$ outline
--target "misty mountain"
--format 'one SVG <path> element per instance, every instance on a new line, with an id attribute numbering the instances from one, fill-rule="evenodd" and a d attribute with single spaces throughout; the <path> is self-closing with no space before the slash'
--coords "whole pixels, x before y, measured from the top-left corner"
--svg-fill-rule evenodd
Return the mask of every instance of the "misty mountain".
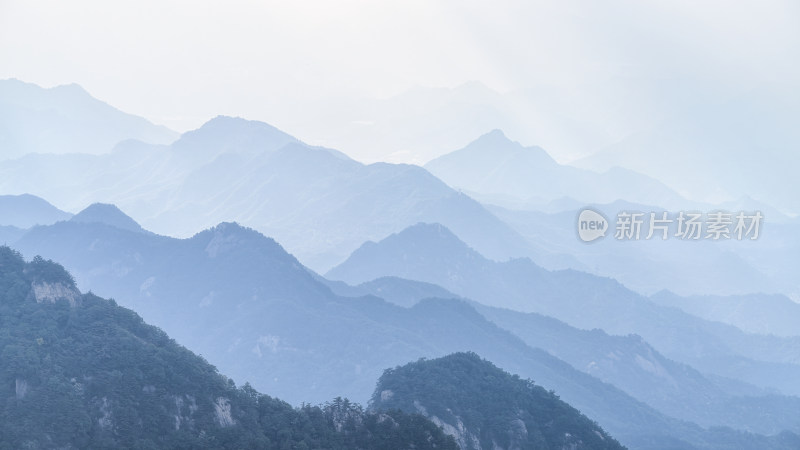
<path id="1" fill-rule="evenodd" d="M 620 201 L 610 203 L 573 206 L 558 212 L 550 213 L 507 209 L 496 206 L 486 206 L 490 211 L 530 241 L 546 247 L 551 251 L 572 255 L 594 274 L 615 278 L 635 291 L 649 294 L 665 289 L 684 295 L 699 294 L 745 294 L 755 292 L 779 292 L 794 296 L 800 294 L 800 283 L 791 268 L 787 249 L 800 248 L 798 237 L 799 228 L 790 221 L 764 213 L 763 231 L 756 241 L 743 240 L 717 241 L 707 240 L 685 241 L 673 236 L 664 241 L 657 236 L 646 241 L 647 225 L 643 226 L 641 240 L 618 240 L 614 238 L 616 217 L 621 212 L 643 212 L 649 221 L 649 212 L 662 213 L 663 207 Z M 577 218 L 580 211 L 587 207 L 600 211 L 610 222 L 610 228 L 605 237 L 588 245 L 576 237 Z M 755 211 L 758 206 L 751 202 L 729 204 L 728 212 Z M 674 219 L 677 211 L 668 211 L 670 218 Z M 675 234 L 674 222 L 669 235 Z M 709 206 L 708 211 L 718 210 Z"/>
<path id="2" fill-rule="evenodd" d="M 503 199 L 501 204 L 510 202 L 517 203 L 534 201 L 543 203 L 568 196 L 589 203 L 607 203 L 623 198 L 630 201 L 664 205 L 670 207 L 686 206 L 687 202 L 676 193 L 656 180 L 619 167 L 610 168 L 602 174 L 557 163 L 546 151 L 539 147 L 525 147 L 508 139 L 501 130 L 495 130 L 480 137 L 463 148 L 439 157 L 427 163 L 425 168 L 451 186 L 464 190 L 480 200 Z"/>
<path id="3" fill-rule="evenodd" d="M 705 93 L 690 104 L 691 114 L 680 111 L 670 114 L 650 127 L 636 131 L 617 143 L 609 145 L 592 155 L 575 162 L 577 166 L 599 170 L 621 165 L 658 179 L 685 195 L 696 200 L 716 202 L 735 199 L 745 195 L 774 205 L 783 211 L 796 214 L 800 211 L 800 202 L 797 188 L 786 184 L 800 168 L 800 159 L 792 149 L 800 139 L 795 123 L 800 114 L 798 98 L 794 91 L 787 91 L 776 85 L 764 84 L 733 97 L 720 98 Z"/>
<path id="4" fill-rule="evenodd" d="M 29 194 L 23 194 L 21 195 L 0 195 L 0 225 L 11 226 L 22 229 L 29 228 L 36 225 L 49 225 L 61 220 L 68 220 L 72 215 L 57 208 L 43 199 Z"/>
<path id="5" fill-rule="evenodd" d="M 798 429 L 799 424 L 795 417 L 800 408 L 800 398 L 779 395 L 742 382 L 704 375 L 688 365 L 676 362 L 664 356 L 638 335 L 612 336 L 599 329 L 580 330 L 552 318 L 533 313 L 524 313 L 474 304 L 475 308 L 490 321 L 518 336 L 530 345 L 534 345 L 569 363 L 574 367 L 622 389 L 634 397 L 673 417 L 693 422 L 705 427 L 723 426 L 771 435 L 786 429 Z"/>
<path id="6" fill-rule="evenodd" d="M 96 154 L 109 152 L 118 142 L 129 139 L 135 139 L 156 144 L 167 144 L 175 140 L 179 135 L 165 127 L 155 125 L 143 118 L 124 113 L 101 101 L 96 99 L 76 84 L 58 86 L 48 89 L 14 79 L 0 80 L 0 140 L 3 144 L 3 158 L 17 157 L 30 153 L 83 153 Z"/>
<path id="7" fill-rule="evenodd" d="M 724 296 L 694 296 L 682 297 L 668 291 L 663 291 L 649 297 L 656 303 L 666 306 L 676 307 L 691 314 L 708 320 L 728 323 L 751 333 L 770 334 L 781 336 L 800 336 L 800 330 L 797 325 L 800 321 L 800 305 L 783 295 L 771 295 L 759 294 Z"/>
<path id="8" fill-rule="evenodd" d="M 185 237 L 224 221 L 237 221 L 275 237 L 313 269 L 327 269 L 343 260 L 366 239 L 379 239 L 419 221 L 444 222 L 488 256 L 501 260 L 514 256 L 530 256 L 546 266 L 561 267 L 580 264 L 565 255 L 552 255 L 533 246 L 471 198 L 452 189 L 420 167 L 381 163 L 363 165 L 334 150 L 308 146 L 264 123 L 218 116 L 197 130 L 186 133 L 171 146 L 153 146 L 134 141 L 123 142 L 107 155 L 32 155 L 0 163 L 0 188 L 8 192 L 34 192 L 70 209 L 78 210 L 91 203 L 112 201 L 136 217 L 146 228 L 162 234 Z M 36 182 L 41 177 L 47 177 L 48 183 Z"/>
<path id="9" fill-rule="evenodd" d="M 735 201 L 714 205 L 687 201 L 656 180 L 614 166 L 602 174 L 558 164 L 541 148 L 523 146 L 506 138 L 499 129 L 481 137 L 466 147 L 431 161 L 425 167 L 438 177 L 452 186 L 462 189 L 522 235 L 532 244 L 552 252 L 571 255 L 582 264 L 569 267 L 615 278 L 632 288 L 648 294 L 667 289 L 684 294 L 742 294 L 754 292 L 778 292 L 794 296 L 800 295 L 800 287 L 795 276 L 785 272 L 785 248 L 797 241 L 797 228 L 787 233 L 781 228 L 790 228 L 791 219 L 770 206 L 745 196 Z M 673 219 L 679 211 L 709 211 L 724 210 L 734 213 L 760 211 L 765 221 L 759 243 L 735 241 L 711 242 L 688 242 L 675 238 L 662 242 L 657 239 L 651 241 L 621 242 L 609 237 L 589 246 L 575 237 L 576 218 L 580 210 L 590 205 L 603 213 L 613 226 L 608 233 L 613 236 L 616 215 L 622 211 L 638 211 L 646 214 L 667 211 Z M 695 276 L 699 271 L 711 272 L 702 280 Z M 716 267 L 721 270 L 705 271 L 705 267 Z"/>
<path id="10" fill-rule="evenodd" d="M 118 209 L 115 205 L 107 204 L 95 203 L 73 216 L 70 220 L 74 222 L 85 223 L 100 223 L 124 230 L 136 232 L 146 232 L 138 223 Z"/>
<path id="11" fill-rule="evenodd" d="M 378 161 L 425 163 L 452 149 L 462 148 L 475 138 L 475 133 L 500 128 L 523 142 L 538 143 L 546 148 L 557 149 L 564 155 L 577 155 L 616 142 L 628 133 L 613 114 L 608 114 L 609 103 L 619 99 L 608 97 L 590 104 L 586 96 L 572 92 L 554 94 L 552 87 L 528 88 L 501 93 L 474 79 L 452 87 L 415 86 L 389 98 L 374 99 L 342 98 L 314 104 L 314 108 L 302 107 L 284 113 L 281 119 L 287 129 L 298 130 L 311 141 L 346 149 L 358 161 Z"/>
<path id="12" fill-rule="evenodd" d="M 611 336 L 598 329 L 588 331 L 574 328 L 558 320 L 535 313 L 525 313 L 486 306 L 473 302 L 472 306 L 490 321 L 522 338 L 528 345 L 540 348 L 577 368 L 619 388 L 636 398 L 671 416 L 706 426 L 729 426 L 754 432 L 772 434 L 799 426 L 794 416 L 800 408 L 800 399 L 779 395 L 740 381 L 702 374 L 691 367 L 666 358 L 639 336 Z M 459 297 L 436 285 L 393 277 L 385 277 L 353 287 L 339 281 L 325 281 L 337 294 L 348 296 L 390 294 L 383 297 L 401 305 L 412 305 L 429 297 L 452 298 Z M 406 295 L 397 295 L 395 286 L 403 286 Z"/>
<path id="13" fill-rule="evenodd" d="M 0 373 L 2 396 L 0 403 L 0 446 L 7 448 L 327 448 L 338 449 L 365 448 L 457 448 L 454 441 L 444 436 L 440 428 L 418 415 L 379 411 L 366 413 L 358 405 L 339 398 L 320 407 L 306 406 L 296 409 L 286 403 L 261 394 L 248 385 L 238 388 L 204 360 L 178 345 L 159 329 L 144 323 L 138 315 L 109 301 L 77 290 L 70 274 L 57 264 L 37 257 L 29 264 L 6 246 L 0 249 L 3 299 L 0 303 L 0 343 L 2 347 Z"/>
<path id="14" fill-rule="evenodd" d="M 383 277 L 354 286 L 340 281 L 331 280 L 321 277 L 317 277 L 320 281 L 330 288 L 336 295 L 347 297 L 358 297 L 372 295 L 383 299 L 399 306 L 410 307 L 422 300 L 430 298 L 451 299 L 459 299 L 459 296 L 437 285 L 395 277 Z"/>
<path id="15" fill-rule="evenodd" d="M 4 245 L 15 242 L 28 231 L 27 230 L 11 226 L 0 225 L 0 242 Z"/>
<path id="16" fill-rule="evenodd" d="M 433 360 L 423 360 L 385 371 L 381 377 L 371 400 L 371 407 L 386 409 L 397 409 L 423 414 L 442 426 L 448 434 L 453 435 L 462 450 L 476 450 L 484 448 L 506 449 L 551 448 L 596 449 L 620 449 L 624 448 L 595 423 L 561 400 L 554 394 L 533 383 L 503 371 L 474 353 L 460 353 Z"/>
<path id="17" fill-rule="evenodd" d="M 703 372 L 724 376 L 795 395 L 800 394 L 793 379 L 800 375 L 800 358 L 798 338 L 783 338 L 745 333 L 732 326 L 704 320 L 674 308 L 663 307 L 628 289 L 614 280 L 571 270 L 549 271 L 526 259 L 516 259 L 500 263 L 489 260 L 470 248 L 443 226 L 436 224 L 418 224 L 377 243 L 367 242 L 342 264 L 325 275 L 354 285 L 386 275 L 437 284 L 454 293 L 487 305 L 543 314 L 556 318 L 578 328 L 588 329 L 599 328 L 616 335 L 638 334 L 668 357 L 695 367 Z"/>
<path id="18" fill-rule="evenodd" d="M 201 128 L 184 133 L 172 146 L 172 152 L 191 167 L 195 168 L 211 162 L 226 153 L 230 153 L 252 157 L 267 153 L 273 152 L 290 143 L 300 143 L 299 140 L 266 123 L 224 116 L 218 116 L 205 124 Z M 342 154 L 335 151 L 335 155 L 345 158 Z"/>
<path id="19" fill-rule="evenodd" d="M 473 353 L 458 353 L 434 360 L 423 360 L 385 371 L 378 383 L 370 404 L 424 414 L 443 427 L 447 433 L 455 437 L 462 449 L 496 448 L 619 448 L 619 443 L 602 430 L 597 424 L 563 402 L 556 393 L 543 389 L 532 380 L 509 374 Z M 627 445 L 631 448 L 673 449 L 728 448 L 792 448 L 800 442 L 797 435 L 785 432 L 769 438 L 719 427 L 701 432 L 692 427 L 684 427 L 681 438 L 655 436 Z"/>
<path id="20" fill-rule="evenodd" d="M 474 351 L 488 358 L 507 371 L 531 378 L 546 389 L 554 389 L 560 396 L 628 445 L 675 438 L 688 442 L 706 442 L 702 429 L 674 421 L 612 386 L 576 369 L 541 350 L 527 345 L 517 337 L 491 323 L 462 300 L 426 300 L 409 309 L 392 305 L 376 297 L 344 298 L 335 295 L 271 239 L 234 224 L 223 224 L 184 240 L 124 230 L 100 223 L 65 222 L 33 229 L 15 245 L 26 253 L 61 259 L 74 272 L 80 286 L 111 298 L 140 312 L 146 320 L 161 327 L 182 344 L 199 353 L 236 380 L 251 382 L 255 388 L 295 402 L 319 403 L 339 394 L 360 401 L 366 401 L 383 369 L 425 357 L 434 358 L 461 351 Z"/>

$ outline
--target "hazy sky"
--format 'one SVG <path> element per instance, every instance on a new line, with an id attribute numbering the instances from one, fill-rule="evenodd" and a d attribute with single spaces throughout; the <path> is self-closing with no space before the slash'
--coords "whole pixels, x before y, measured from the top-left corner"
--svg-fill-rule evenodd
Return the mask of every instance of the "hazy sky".
<path id="1" fill-rule="evenodd" d="M 390 97 L 416 86 L 453 87 L 474 79 L 503 94 L 533 87 L 583 99 L 573 107 L 590 117 L 605 114 L 596 106 L 611 95 L 633 104 L 638 92 L 656 89 L 668 80 L 686 80 L 733 91 L 764 82 L 795 85 L 800 76 L 800 10 L 797 2 L 776 0 L 745 2 L 680 0 L 650 1 L 428 1 L 152 1 L 0 1 L 0 78 L 13 77 L 45 86 L 77 82 L 95 96 L 119 108 L 180 131 L 195 128 L 214 115 L 227 114 L 289 125 L 308 108 L 345 99 Z M 602 122 L 601 127 L 623 129 L 639 111 L 635 106 L 615 110 L 619 120 Z"/>

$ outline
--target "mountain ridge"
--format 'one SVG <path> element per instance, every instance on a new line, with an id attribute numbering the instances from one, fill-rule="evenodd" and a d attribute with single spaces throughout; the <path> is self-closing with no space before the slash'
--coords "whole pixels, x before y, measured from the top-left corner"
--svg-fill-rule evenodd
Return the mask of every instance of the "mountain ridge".
<path id="1" fill-rule="evenodd" d="M 450 185 L 474 194 L 481 200 L 504 196 L 511 197 L 504 203 L 536 200 L 543 203 L 567 196 L 589 203 L 613 201 L 622 198 L 635 201 L 659 204 L 670 207 L 685 206 L 690 203 L 675 192 L 659 181 L 628 169 L 616 167 L 600 173 L 557 163 L 544 149 L 535 146 L 527 147 L 509 139 L 499 130 L 494 130 L 479 137 L 466 146 L 429 161 L 424 167 Z"/>
<path id="2" fill-rule="evenodd" d="M 601 328 L 612 334 L 623 335 L 634 333 L 642 336 L 669 358 L 691 365 L 704 372 L 742 380 L 766 388 L 774 388 L 791 395 L 800 394 L 788 373 L 800 373 L 800 354 L 797 350 L 797 337 L 780 338 L 772 336 L 747 334 L 733 326 L 701 319 L 674 308 L 663 307 L 632 291 L 613 279 L 571 270 L 549 271 L 524 258 L 499 262 L 488 260 L 459 240 L 448 237 L 447 252 L 437 251 L 437 233 L 425 234 L 426 239 L 416 242 L 416 234 L 407 231 L 395 234 L 376 244 L 364 246 L 343 263 L 327 273 L 329 277 L 356 284 L 385 276 L 392 276 L 436 284 L 456 294 L 487 305 L 547 315 L 582 329 Z M 459 243 L 454 251 L 448 246 Z"/>
<path id="3" fill-rule="evenodd" d="M 163 126 L 156 125 L 143 118 L 123 112 L 93 97 L 77 84 L 64 85 L 46 89 L 32 83 L 28 83 L 15 79 L 0 80 L 0 124 L 0 136 L 6 143 L 4 158 L 17 157 L 30 153 L 72 153 L 83 152 L 97 154 L 109 152 L 116 143 L 126 139 L 134 138 L 154 143 L 168 143 L 177 138 L 177 133 Z"/>

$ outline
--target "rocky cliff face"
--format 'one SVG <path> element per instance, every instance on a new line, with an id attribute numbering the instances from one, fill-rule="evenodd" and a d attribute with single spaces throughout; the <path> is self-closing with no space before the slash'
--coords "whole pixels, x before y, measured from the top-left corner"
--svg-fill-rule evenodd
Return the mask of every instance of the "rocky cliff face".
<path id="1" fill-rule="evenodd" d="M 231 414 L 231 405 L 230 400 L 224 397 L 218 397 L 214 404 L 215 414 L 215 418 L 218 425 L 222 427 L 227 427 L 232 426 L 236 423 Z"/>
<path id="2" fill-rule="evenodd" d="M 459 447 L 463 450 L 483 450 L 480 443 L 478 436 L 467 429 L 460 417 L 455 416 L 455 422 L 451 424 L 434 415 L 428 413 L 427 409 L 417 400 L 413 401 L 416 411 L 426 417 L 443 430 L 448 435 L 452 436 L 456 441 Z"/>
<path id="3" fill-rule="evenodd" d="M 74 287 L 58 282 L 54 283 L 44 282 L 34 282 L 32 285 L 32 294 L 37 303 L 47 302 L 52 303 L 61 300 L 65 300 L 69 302 L 70 306 L 75 307 L 80 303 L 81 293 Z"/>

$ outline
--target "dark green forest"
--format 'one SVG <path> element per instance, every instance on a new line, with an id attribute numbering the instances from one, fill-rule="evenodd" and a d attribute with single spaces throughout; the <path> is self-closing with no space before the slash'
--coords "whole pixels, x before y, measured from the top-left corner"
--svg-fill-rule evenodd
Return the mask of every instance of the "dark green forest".
<path id="1" fill-rule="evenodd" d="M 302 405 L 298 409 L 283 401 L 261 394 L 246 384 L 239 388 L 202 358 L 179 345 L 158 328 L 145 324 L 136 313 L 89 293 L 80 295 L 70 274 L 62 266 L 38 257 L 27 264 L 19 253 L 0 246 L 0 449 L 41 448 L 264 448 L 287 449 L 457 449 L 455 441 L 423 416 L 394 410 L 368 411 L 341 397 L 323 405 Z"/>
<path id="2" fill-rule="evenodd" d="M 597 424 L 563 401 L 554 393 L 516 375 L 509 374 L 473 353 L 458 353 L 433 360 L 423 360 L 385 371 L 370 402 L 372 407 L 378 409 L 393 408 L 414 412 L 424 409 L 429 416 L 436 416 L 445 423 L 466 430 L 471 436 L 464 436 L 462 444 L 463 448 L 478 448 L 476 438 L 482 448 L 550 449 L 561 448 L 586 449 L 619 449 L 623 447 Z"/>

